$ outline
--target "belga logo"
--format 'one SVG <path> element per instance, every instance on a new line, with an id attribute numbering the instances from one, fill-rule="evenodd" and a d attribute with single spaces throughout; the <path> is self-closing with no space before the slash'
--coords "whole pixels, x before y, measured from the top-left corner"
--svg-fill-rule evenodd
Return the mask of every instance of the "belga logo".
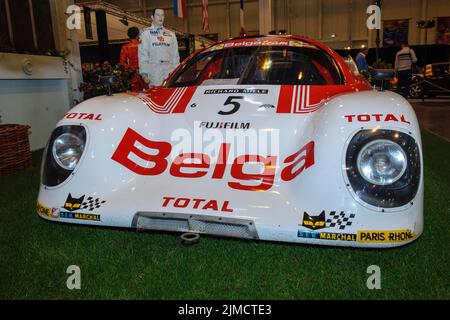
<path id="1" fill-rule="evenodd" d="M 230 156 L 231 143 L 220 143 L 219 153 L 212 157 L 207 153 L 192 152 L 182 153 L 176 156 L 170 164 L 169 157 L 173 148 L 170 142 L 149 140 L 132 129 L 128 128 L 111 159 L 139 175 L 152 176 L 160 175 L 167 171 L 171 176 L 179 178 L 196 179 L 206 177 L 219 180 L 227 179 L 227 185 L 232 189 L 252 191 L 267 191 L 273 186 L 277 169 L 281 171 L 280 178 L 284 181 L 290 181 L 294 179 L 304 171 L 314 165 L 314 141 L 310 141 L 296 152 L 283 159 L 279 159 L 278 155 L 243 154 L 236 156 Z M 252 163 L 262 165 L 262 173 L 246 172 L 246 165 Z M 136 144 L 140 144 L 153 151 L 147 154 Z"/>

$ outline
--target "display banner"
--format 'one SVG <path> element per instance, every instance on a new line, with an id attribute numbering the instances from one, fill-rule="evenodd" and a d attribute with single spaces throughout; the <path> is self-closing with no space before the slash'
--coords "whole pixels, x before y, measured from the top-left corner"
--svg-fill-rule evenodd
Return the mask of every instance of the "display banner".
<path id="1" fill-rule="evenodd" d="M 240 36 L 244 36 L 245 34 L 244 17 L 244 0 L 240 0 Z"/>
<path id="2" fill-rule="evenodd" d="M 93 40 L 92 24 L 91 17 L 91 10 L 89 7 L 85 6 L 83 7 L 84 13 L 85 31 L 86 35 L 86 39 L 90 39 Z"/>
<path id="3" fill-rule="evenodd" d="M 208 6 L 208 0 L 202 0 L 202 30 L 205 32 L 209 32 L 209 25 Z"/>
<path id="4" fill-rule="evenodd" d="M 174 0 L 174 15 L 179 18 L 187 18 L 186 0 Z"/>
<path id="5" fill-rule="evenodd" d="M 409 21 L 408 19 L 403 19 L 399 20 L 383 20 L 383 47 L 396 47 L 400 46 L 401 42 L 408 41 Z"/>
<path id="6" fill-rule="evenodd" d="M 437 20 L 436 40 L 436 44 L 450 44 L 450 17 L 438 17 Z"/>

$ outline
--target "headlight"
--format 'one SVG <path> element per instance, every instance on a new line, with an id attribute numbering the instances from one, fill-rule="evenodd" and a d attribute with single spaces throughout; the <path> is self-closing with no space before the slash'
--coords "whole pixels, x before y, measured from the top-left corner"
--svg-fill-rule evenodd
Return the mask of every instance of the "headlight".
<path id="1" fill-rule="evenodd" d="M 393 208 L 405 205 L 414 199 L 419 186 L 421 170 L 419 149 L 413 137 L 405 133 L 391 130 L 361 130 L 351 139 L 346 152 L 346 163 L 345 168 L 350 188 L 356 198 L 370 205 L 382 208 Z"/>
<path id="2" fill-rule="evenodd" d="M 357 161 L 357 165 L 359 172 L 366 181 L 378 185 L 386 185 L 391 184 L 400 179 L 406 170 L 407 162 L 407 156 L 401 147 L 396 143 L 392 141 L 384 139 L 373 141 L 365 145 L 358 154 Z"/>
<path id="3" fill-rule="evenodd" d="M 65 125 L 55 129 L 51 136 L 44 153 L 42 176 L 42 183 L 46 186 L 52 187 L 60 184 L 66 180 L 74 171 L 81 158 L 86 146 L 86 131 L 83 126 L 71 125 Z"/>
<path id="4" fill-rule="evenodd" d="M 52 152 L 53 156 L 58 164 L 63 168 L 67 170 L 74 170 L 84 150 L 84 141 L 78 136 L 72 133 L 64 133 L 56 138 L 53 144 Z"/>

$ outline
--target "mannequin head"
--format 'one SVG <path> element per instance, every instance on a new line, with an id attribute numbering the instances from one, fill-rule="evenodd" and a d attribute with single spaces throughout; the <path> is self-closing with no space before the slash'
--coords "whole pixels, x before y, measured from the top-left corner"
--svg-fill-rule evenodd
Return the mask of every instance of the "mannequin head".
<path id="1" fill-rule="evenodd" d="M 165 18 L 164 14 L 164 10 L 159 8 L 156 8 L 152 10 L 152 12 L 151 17 L 153 25 L 156 27 L 162 27 L 164 24 L 164 18 Z"/>

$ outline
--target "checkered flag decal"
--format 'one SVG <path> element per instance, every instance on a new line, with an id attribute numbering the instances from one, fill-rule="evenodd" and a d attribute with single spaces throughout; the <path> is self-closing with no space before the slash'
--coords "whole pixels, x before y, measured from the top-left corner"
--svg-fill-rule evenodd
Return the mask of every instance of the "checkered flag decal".
<path id="1" fill-rule="evenodd" d="M 344 211 L 342 211 L 339 213 L 335 212 L 337 211 L 332 211 L 329 216 L 329 217 L 326 221 L 327 227 L 335 227 L 339 226 L 339 230 L 344 230 L 347 226 L 351 226 L 352 225 L 352 221 L 351 221 L 355 216 L 355 214 L 351 214 L 347 216 L 346 215 Z"/>
<path id="2" fill-rule="evenodd" d="M 101 204 L 103 204 L 107 201 L 100 201 L 100 199 L 98 198 L 89 197 L 88 196 L 87 201 L 83 202 L 82 207 L 82 209 L 89 209 L 89 211 L 92 211 L 101 207 Z"/>

